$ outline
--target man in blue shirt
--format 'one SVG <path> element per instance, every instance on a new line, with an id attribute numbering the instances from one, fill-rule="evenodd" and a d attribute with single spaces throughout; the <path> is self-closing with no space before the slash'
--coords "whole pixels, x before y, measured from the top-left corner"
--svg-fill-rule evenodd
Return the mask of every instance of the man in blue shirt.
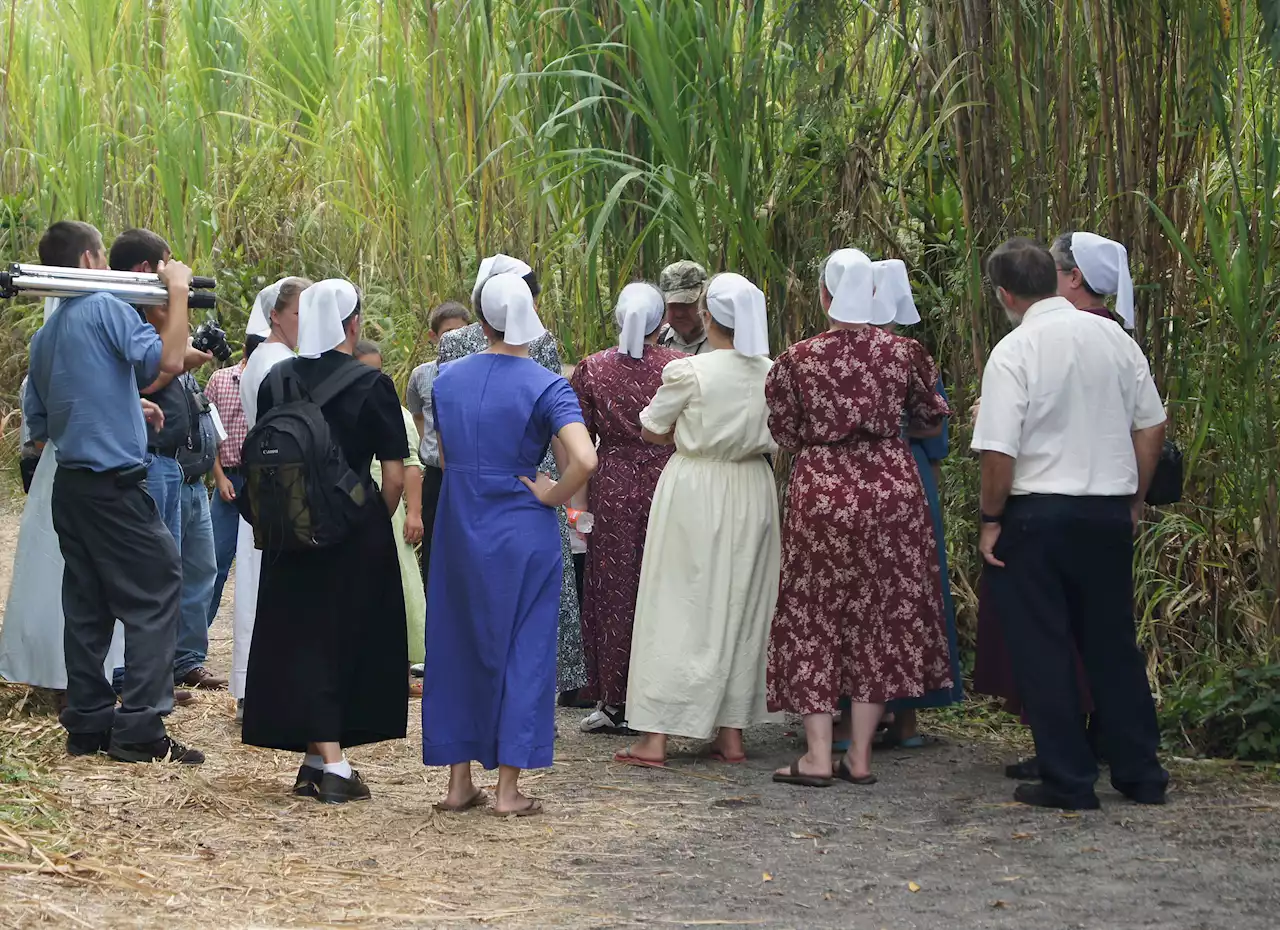
<path id="1" fill-rule="evenodd" d="M 189 372 L 213 360 L 213 355 L 189 347 L 184 358 L 187 373 L 174 377 L 162 372 L 150 384 L 140 385 L 142 394 L 160 407 L 164 414 L 163 426 L 148 428 L 146 487 L 178 547 L 183 567 L 183 591 L 174 668 L 175 685 L 217 690 L 226 688 L 228 679 L 217 677 L 204 667 L 208 646 L 207 606 L 218 573 L 204 476 L 212 467 L 213 441 L 203 435 L 213 432 L 205 398 Z M 112 270 L 153 273 L 172 257 L 167 241 L 150 230 L 135 228 L 120 233 L 109 248 L 108 261 Z M 154 315 L 165 308 L 146 308 L 148 318 L 161 323 Z M 191 698 L 186 691 L 174 694 L 179 703 Z M 123 669 L 116 669 L 117 687 Z M 197 608 L 200 597 L 206 602 Z"/>
<path id="2" fill-rule="evenodd" d="M 162 718 L 173 709 L 173 663 L 182 579 L 178 550 L 145 489 L 146 424 L 138 393 L 138 383 L 150 384 L 160 372 L 181 373 L 189 340 L 187 302 L 192 273 L 183 263 L 172 262 L 157 270 L 170 295 L 159 333 L 131 307 L 106 292 L 65 300 L 31 341 L 28 385 L 23 401 L 34 441 L 53 440 L 58 464 L 52 502 L 54 524 L 65 561 L 63 582 L 64 652 L 67 671 L 67 705 L 60 718 L 68 733 L 67 751 L 75 756 L 107 751 L 119 761 L 173 761 L 188 764 L 204 762 L 203 754 L 168 738 Z M 106 257 L 100 233 L 88 224 L 65 221 L 53 224 L 40 240 L 40 261 L 46 265 L 105 269 Z M 116 617 L 124 624 L 127 649 L 121 708 L 102 673 Z"/>

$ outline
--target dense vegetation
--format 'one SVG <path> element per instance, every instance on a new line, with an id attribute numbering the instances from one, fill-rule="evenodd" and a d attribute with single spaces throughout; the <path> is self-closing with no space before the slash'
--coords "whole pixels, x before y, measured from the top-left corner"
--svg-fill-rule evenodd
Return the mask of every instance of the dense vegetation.
<path id="1" fill-rule="evenodd" d="M 957 411 L 960 444 L 985 353 L 1004 330 L 979 266 L 986 249 L 1014 232 L 1047 238 L 1064 229 L 1095 229 L 1128 243 L 1139 288 L 1137 336 L 1149 354 L 1189 460 L 1188 503 L 1152 517 L 1141 542 L 1138 610 L 1172 738 L 1205 751 L 1280 756 L 1280 706 L 1275 701 L 1280 575 L 1276 246 L 1280 154 L 1277 58 L 1280 0 L 430 0 L 10 0 L 0 25 L 0 258 L 32 260 L 36 236 L 50 218 L 81 217 L 110 232 L 140 224 L 165 232 L 179 254 L 220 277 L 224 321 L 238 326 L 256 284 L 286 271 L 352 276 L 368 292 L 374 327 L 400 374 L 426 351 L 423 316 L 436 301 L 466 293 L 478 254 L 501 249 L 530 257 L 547 282 L 545 303 L 572 358 L 609 340 L 611 296 L 620 283 L 684 256 L 748 274 L 767 290 L 776 345 L 816 331 L 815 264 L 828 249 L 846 244 L 907 260 L 926 321 L 922 335 L 941 360 Z M 975 467 L 958 454 L 945 471 L 953 581 L 966 630 L 973 626 Z M 13 399 L 35 310 L 9 304 L 0 396 Z"/>

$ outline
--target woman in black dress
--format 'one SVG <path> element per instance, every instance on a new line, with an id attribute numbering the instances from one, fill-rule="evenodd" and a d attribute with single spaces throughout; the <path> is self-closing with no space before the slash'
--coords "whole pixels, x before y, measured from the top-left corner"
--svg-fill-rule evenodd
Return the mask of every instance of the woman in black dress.
<path id="1" fill-rule="evenodd" d="M 348 464 L 370 489 L 370 500 L 351 535 L 332 547 L 300 551 L 265 551 L 247 679 L 243 739 L 246 744 L 306 753 L 293 793 L 331 803 L 368 799 L 370 792 L 342 754 L 344 747 L 405 737 L 407 713 L 405 614 L 391 515 L 401 497 L 407 441 L 397 393 L 388 376 L 358 363 L 351 354 L 360 332 L 360 301 L 355 287 L 342 279 L 317 283 L 303 293 L 299 314 L 299 357 L 279 364 L 285 387 L 312 390 L 333 375 L 357 365 L 362 371 L 321 410 Z M 269 378 L 258 392 L 259 421 L 279 402 Z M 379 494 L 369 478 L 372 458 L 382 462 L 383 484 Z"/>

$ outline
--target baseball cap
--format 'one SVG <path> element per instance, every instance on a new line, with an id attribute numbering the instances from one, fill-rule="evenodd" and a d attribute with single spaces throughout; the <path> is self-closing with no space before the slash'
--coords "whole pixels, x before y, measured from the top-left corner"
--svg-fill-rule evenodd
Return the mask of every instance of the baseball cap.
<path id="1" fill-rule="evenodd" d="M 708 280 L 708 273 L 700 264 L 690 260 L 682 260 L 669 265 L 660 273 L 659 286 L 666 303 L 695 303 L 702 297 Z"/>

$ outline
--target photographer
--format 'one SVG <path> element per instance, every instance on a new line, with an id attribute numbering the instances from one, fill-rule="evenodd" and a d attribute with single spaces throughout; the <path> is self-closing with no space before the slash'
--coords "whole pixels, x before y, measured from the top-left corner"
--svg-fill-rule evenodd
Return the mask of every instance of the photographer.
<path id="1" fill-rule="evenodd" d="M 170 296 L 159 333 L 130 307 L 110 294 L 98 293 L 65 300 L 31 341 L 29 380 L 24 402 L 33 441 L 53 441 L 58 465 L 52 497 L 53 518 L 65 562 L 63 586 L 64 650 L 67 672 L 67 706 L 59 718 L 68 732 L 68 753 L 87 756 L 106 749 L 116 760 L 134 762 L 167 760 L 187 764 L 203 763 L 203 754 L 168 738 L 162 719 L 173 707 L 172 664 L 181 590 L 180 556 L 144 489 L 147 423 L 138 396 L 138 383 L 150 384 L 162 372 L 175 375 L 183 371 L 187 347 L 189 267 L 173 261 L 155 269 Z M 40 261 L 45 265 L 105 269 L 107 261 L 100 233 L 88 224 L 66 221 L 53 224 L 39 242 Z M 123 623 L 128 641 L 120 706 L 102 671 L 117 617 Z M 151 410 L 147 418 L 159 423 L 159 412 Z"/>
<path id="2" fill-rule="evenodd" d="M 212 354 L 187 346 L 184 358 L 184 372 L 177 375 L 162 373 L 140 393 L 157 404 L 165 414 L 162 426 L 148 430 L 147 487 L 179 549 L 183 568 L 183 584 L 174 667 L 174 684 L 213 690 L 225 688 L 228 679 L 216 677 L 203 666 L 208 649 L 207 608 L 217 573 L 212 527 L 203 480 L 213 464 L 214 439 L 208 404 L 190 372 L 212 360 Z M 112 270 L 152 273 L 171 258 L 167 241 L 151 231 L 136 228 L 123 231 L 112 244 L 109 261 Z M 149 307 L 146 312 L 152 324 L 160 326 L 168 311 L 161 307 Z"/>

